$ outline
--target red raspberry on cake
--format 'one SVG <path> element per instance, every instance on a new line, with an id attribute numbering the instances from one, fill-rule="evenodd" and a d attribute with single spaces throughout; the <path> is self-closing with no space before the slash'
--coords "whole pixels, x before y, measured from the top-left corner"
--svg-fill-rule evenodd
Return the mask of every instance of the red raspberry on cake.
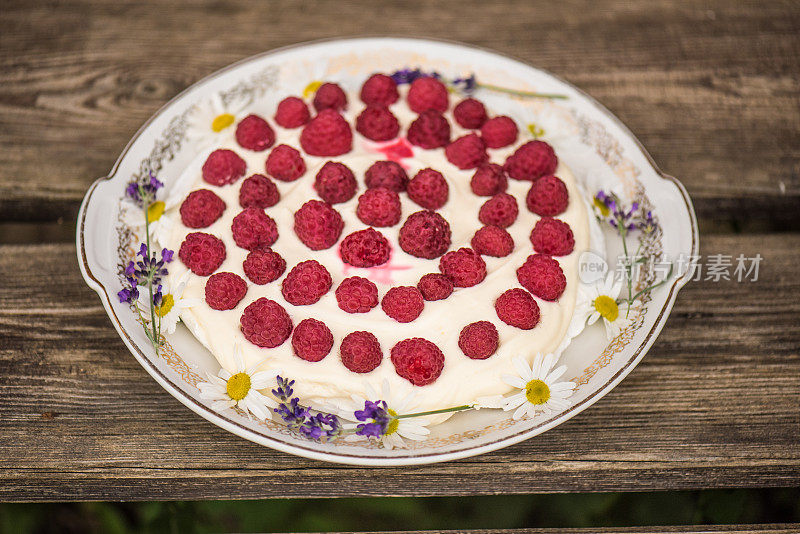
<path id="1" fill-rule="evenodd" d="M 435 210 L 440 208 L 446 204 L 449 196 L 449 187 L 443 175 L 439 172 L 431 168 L 427 168 L 419 171 L 413 179 L 408 184 L 407 191 L 409 198 L 422 207 L 431 210 Z"/>
<path id="2" fill-rule="evenodd" d="M 458 343 L 459 347 L 468 358 L 481 360 L 486 359 L 495 353 L 499 345 L 499 335 L 496 327 L 490 321 L 478 321 L 465 326 L 460 333 Z"/>
<path id="3" fill-rule="evenodd" d="M 399 95 L 396 82 L 389 76 L 378 73 L 369 77 L 362 86 L 360 93 L 360 97 L 363 102 L 369 106 L 379 106 L 388 107 L 399 99 Z"/>
<path id="4" fill-rule="evenodd" d="M 482 255 L 497 257 L 503 257 L 507 256 L 513 252 L 514 246 L 514 242 L 512 236 L 504 229 L 497 226 L 484 226 L 475 233 L 471 241 L 471 245 L 474 251 Z"/>
<path id="5" fill-rule="evenodd" d="M 569 200 L 568 191 L 564 182 L 554 175 L 546 175 L 535 181 L 528 193 L 526 199 L 526 204 L 529 210 L 534 213 L 541 216 L 555 216 L 564 212 L 568 206 Z"/>
<path id="6" fill-rule="evenodd" d="M 447 221 L 438 213 L 431 211 L 419 211 L 409 216 L 401 228 L 399 234 L 399 244 L 402 250 L 413 256 L 428 259 L 433 259 L 445 253 L 451 244 L 451 230 Z"/>
<path id="7" fill-rule="evenodd" d="M 187 227 L 196 229 L 208 227 L 219 219 L 226 208 L 225 202 L 217 195 L 211 191 L 206 189 L 200 189 L 190 193 L 180 206 L 179 210 L 182 223 Z"/>
<path id="8" fill-rule="evenodd" d="M 331 204 L 342 203 L 351 199 L 355 194 L 357 187 L 356 179 L 352 171 L 344 164 L 337 162 L 327 161 L 319 171 L 316 176 L 314 184 L 314 188 L 322 199 Z"/>
<path id="9" fill-rule="evenodd" d="M 340 255 L 343 262 L 355 267 L 368 268 L 384 264 L 388 261 L 391 253 L 391 246 L 388 240 L 378 231 L 372 228 L 368 228 L 350 234 L 344 238 L 340 246 Z"/>
<path id="10" fill-rule="evenodd" d="M 313 250 L 321 250 L 329 248 L 337 242 L 341 234 L 344 224 L 342 217 L 329 203 L 317 200 L 309 200 L 294 214 L 294 230 L 300 241 Z"/>
<path id="11" fill-rule="evenodd" d="M 474 194 L 478 196 L 492 196 L 506 191 L 508 184 L 508 180 L 506 175 L 501 166 L 493 163 L 487 163 L 480 166 L 473 175 L 470 182 L 470 186 Z"/>
<path id="12" fill-rule="evenodd" d="M 384 312 L 390 317 L 401 323 L 407 323 L 416 319 L 422 312 L 424 308 L 424 300 L 422 294 L 416 287 L 410 286 L 392 287 L 384 296 L 381 302 L 381 306 Z"/>
<path id="13" fill-rule="evenodd" d="M 358 203 L 356 213 L 359 219 L 367 225 L 377 227 L 390 227 L 396 225 L 401 220 L 401 204 L 399 194 L 393 190 L 381 187 L 368 190 L 358 198 Z"/>
<path id="14" fill-rule="evenodd" d="M 400 123 L 388 108 L 377 106 L 367 106 L 358 116 L 356 120 L 356 130 L 363 136 L 370 140 L 379 142 L 391 140 L 398 136 L 400 129 Z"/>
<path id="15" fill-rule="evenodd" d="M 463 170 L 476 168 L 488 160 L 488 156 L 486 152 L 486 146 L 483 141 L 477 134 L 471 133 L 457 139 L 448 145 L 445 150 L 445 154 L 448 160 L 458 168 Z"/>
<path id="16" fill-rule="evenodd" d="M 267 348 L 274 348 L 279 346 L 288 339 L 292 331 L 293 324 L 291 319 L 283 307 L 275 301 L 263 297 L 258 299 L 246 307 L 240 319 L 240 328 L 245 338 L 256 346 Z"/>
<path id="17" fill-rule="evenodd" d="M 449 97 L 447 88 L 442 82 L 432 77 L 422 77 L 413 81 L 410 86 L 407 96 L 407 101 L 411 110 L 419 114 L 431 110 L 443 113 L 446 111 L 449 105 Z"/>
<path id="18" fill-rule="evenodd" d="M 376 285 L 367 279 L 362 277 L 350 277 L 343 280 L 337 288 L 335 294 L 339 308 L 348 313 L 366 313 L 378 305 L 378 290 Z"/>
<path id="19" fill-rule="evenodd" d="M 407 380 L 416 386 L 422 386 L 430 384 L 436 381 L 440 375 L 444 366 L 445 359 L 443 353 L 434 343 L 422 338 L 410 338 L 399 342 L 392 348 L 390 358 L 398 375 Z"/>
<path id="20" fill-rule="evenodd" d="M 233 183 L 245 174 L 247 166 L 245 161 L 232 150 L 224 149 L 219 149 L 212 152 L 208 157 L 202 167 L 202 178 L 208 183 L 217 186 L 221 186 Z"/>
<path id="21" fill-rule="evenodd" d="M 253 250 L 257 248 L 272 246 L 278 237 L 278 232 L 277 225 L 274 220 L 265 213 L 263 209 L 251 207 L 245 209 L 241 212 L 233 219 L 231 227 L 234 241 L 238 246 L 247 250 Z"/>
<path id="22" fill-rule="evenodd" d="M 445 117 L 440 113 L 436 111 L 427 111 L 421 114 L 410 125 L 407 134 L 407 140 L 413 145 L 419 146 L 424 149 L 433 149 L 443 147 L 449 143 L 451 131 L 450 125 Z"/>
<path id="23" fill-rule="evenodd" d="M 515 143 L 518 136 L 518 128 L 515 122 L 510 117 L 504 116 L 500 116 L 487 120 L 481 128 L 481 137 L 488 148 L 496 149 L 505 147 Z"/>
<path id="24" fill-rule="evenodd" d="M 515 197 L 507 193 L 499 193 L 488 200 L 482 205 L 479 211 L 479 219 L 483 224 L 497 226 L 502 228 L 506 228 L 512 225 L 515 221 L 518 215 L 518 207 Z"/>
<path id="25" fill-rule="evenodd" d="M 329 82 L 321 85 L 315 93 L 313 100 L 313 107 L 319 112 L 327 109 L 331 109 L 335 111 L 341 111 L 347 108 L 347 98 L 345 93 L 338 84 Z"/>
<path id="26" fill-rule="evenodd" d="M 291 342 L 295 355 L 303 360 L 311 362 L 318 362 L 325 358 L 330 352 L 334 343 L 334 338 L 329 328 L 322 322 L 318 320 L 309 318 L 301 321 L 294 329 Z"/>
<path id="27" fill-rule="evenodd" d="M 352 132 L 348 123 L 338 112 L 332 109 L 324 109 L 317 114 L 303 129 L 300 136 L 300 144 L 304 151 L 311 155 L 325 157 L 339 156 L 351 151 L 352 147 Z"/>
<path id="28" fill-rule="evenodd" d="M 519 180 L 524 180 L 533 181 L 545 175 L 554 173 L 558 165 L 558 159 L 553 149 L 548 143 L 538 140 L 534 140 L 526 143 L 519 147 L 505 162 L 504 169 L 510 177 Z"/>
<path id="29" fill-rule="evenodd" d="M 282 284 L 281 291 L 284 298 L 287 302 L 296 306 L 313 304 L 319 301 L 330 289 L 332 285 L 332 279 L 326 268 L 315 260 L 308 260 L 298 264 L 290 270 Z"/>
<path id="30" fill-rule="evenodd" d="M 562 294 L 566 287 L 566 278 L 557 260 L 548 255 L 536 253 L 528 257 L 523 265 L 516 270 L 517 277 L 521 285 L 533 294 L 547 301 L 556 301 Z"/>
<path id="31" fill-rule="evenodd" d="M 340 348 L 340 354 L 343 365 L 349 370 L 356 373 L 367 373 L 373 370 L 379 366 L 383 357 L 382 351 L 379 343 L 375 335 L 369 332 L 363 331 L 358 331 L 348 334 L 342 341 Z"/>
<path id="32" fill-rule="evenodd" d="M 264 209 L 276 205 L 280 200 L 280 194 L 275 184 L 270 179 L 263 175 L 259 174 L 254 174 L 243 181 L 239 193 L 239 203 L 243 209 L 251 207 Z"/>
<path id="33" fill-rule="evenodd" d="M 237 126 L 235 135 L 237 142 L 241 147 L 254 151 L 264 151 L 275 143 L 275 133 L 266 120 L 256 115 L 252 114 L 241 120 Z"/>
<path id="34" fill-rule="evenodd" d="M 406 190 L 409 179 L 406 172 L 401 165 L 393 161 L 377 161 L 369 167 L 365 173 L 365 181 L 366 187 L 370 189 L 383 187 L 399 193 Z"/>
<path id="35" fill-rule="evenodd" d="M 310 112 L 305 102 L 301 99 L 294 96 L 290 96 L 281 101 L 278 105 L 274 119 L 277 124 L 283 128 L 292 129 L 305 125 L 310 119 Z"/>
<path id="36" fill-rule="evenodd" d="M 473 98 L 467 98 L 459 103 L 453 110 L 453 116 L 457 123 L 464 128 L 469 129 L 478 129 L 487 121 L 487 113 L 483 104 L 479 101 Z"/>
<path id="37" fill-rule="evenodd" d="M 230 310 L 235 308 L 244 297 L 247 291 L 247 283 L 240 277 L 234 273 L 226 272 L 212 274 L 207 280 L 205 287 L 205 301 L 213 310 Z"/>
<path id="38" fill-rule="evenodd" d="M 450 296 L 453 292 L 453 284 L 451 280 L 443 274 L 437 273 L 430 273 L 421 277 L 417 285 L 417 287 L 425 300 L 430 301 L 443 300 Z"/>
<path id="39" fill-rule="evenodd" d="M 537 325 L 540 319 L 540 313 L 538 305 L 529 292 L 519 288 L 506 290 L 495 302 L 495 308 L 498 318 L 505 323 L 511 326 L 525 330 L 531 330 Z"/>
<path id="40" fill-rule="evenodd" d="M 449 252 L 440 258 L 439 267 L 440 271 L 450 279 L 455 287 L 471 287 L 483 281 L 486 277 L 487 273 L 486 264 L 479 254 L 469 248 L 461 248 L 457 250 Z"/>
<path id="41" fill-rule="evenodd" d="M 299 151 L 288 145 L 283 144 L 277 146 L 272 150 L 267 158 L 265 166 L 267 174 L 276 179 L 285 182 L 290 182 L 295 180 L 302 176 L 306 170 L 306 165 Z"/>
<path id="42" fill-rule="evenodd" d="M 206 233 L 198 232 L 194 232 L 188 234 L 182 243 L 179 250 L 179 257 L 184 264 L 195 274 L 201 276 L 208 276 L 218 269 L 226 257 L 226 248 L 224 242 L 215 236 Z"/>
<path id="43" fill-rule="evenodd" d="M 243 270 L 248 279 L 254 283 L 259 285 L 263 285 L 276 280 L 285 272 L 286 267 L 286 263 L 280 254 L 269 248 L 251 250 L 243 263 Z"/>
<path id="44" fill-rule="evenodd" d="M 530 235 L 531 242 L 536 252 L 556 256 L 562 256 L 570 254 L 573 250 L 575 244 L 573 232 L 568 224 L 560 220 L 547 217 L 543 217 L 535 225 Z"/>

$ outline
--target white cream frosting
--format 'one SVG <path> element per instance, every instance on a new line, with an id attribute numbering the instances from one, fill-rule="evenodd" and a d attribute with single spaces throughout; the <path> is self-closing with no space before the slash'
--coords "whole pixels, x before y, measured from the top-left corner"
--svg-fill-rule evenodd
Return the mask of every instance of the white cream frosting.
<path id="1" fill-rule="evenodd" d="M 525 198 L 531 183 L 509 179 L 508 192 L 518 200 L 519 217 L 508 229 L 516 244 L 512 254 L 503 258 L 484 257 L 489 272 L 485 280 L 472 288 L 457 288 L 448 299 L 426 303 L 423 313 L 411 323 L 398 323 L 384 314 L 380 305 L 365 314 L 349 314 L 338 307 L 333 290 L 348 276 L 363 276 L 377 283 L 380 299 L 391 286 L 415 285 L 422 275 L 438 271 L 438 259 L 426 260 L 406 254 L 398 245 L 398 233 L 406 216 L 423 209 L 401 193 L 402 219 L 397 226 L 377 229 L 388 238 L 393 248 L 389 263 L 373 269 L 360 269 L 343 264 L 337 253 L 338 245 L 322 251 L 310 251 L 293 233 L 293 215 L 307 201 L 318 197 L 312 187 L 317 170 L 328 160 L 344 162 L 355 174 L 360 188 L 349 202 L 335 205 L 345 222 L 341 238 L 367 227 L 355 214 L 358 196 L 365 191 L 364 172 L 375 161 L 385 158 L 373 149 L 378 145 L 360 136 L 353 127 L 353 151 L 337 158 L 320 158 L 303 154 L 308 171 L 298 180 L 288 183 L 276 181 L 282 201 L 265 211 L 278 224 L 279 238 L 272 248 L 287 261 L 286 273 L 278 280 L 266 285 L 254 285 L 244 276 L 242 263 L 249 252 L 235 245 L 231 232 L 231 221 L 241 210 L 237 199 L 242 180 L 220 188 L 202 181 L 201 168 L 212 148 L 201 150 L 170 189 L 170 198 L 181 197 L 201 187 L 214 191 L 228 206 L 220 219 L 206 229 L 190 230 L 181 224 L 177 205 L 166 212 L 174 222 L 162 245 L 177 251 L 169 276 L 181 276 L 187 269 L 177 258 L 177 252 L 186 234 L 197 230 L 214 234 L 226 243 L 227 257 L 217 272 L 230 271 L 248 281 L 248 293 L 234 310 L 213 311 L 204 301 L 205 277 L 191 275 L 183 297 L 201 299 L 203 303 L 183 312 L 181 317 L 200 342 L 207 347 L 225 369 L 234 369 L 233 345 L 240 344 L 248 367 L 266 359 L 262 368 L 278 368 L 284 376 L 296 380 L 295 391 L 305 401 L 319 404 L 350 400 L 351 395 L 365 397 L 368 385 L 377 391 L 387 379 L 394 395 L 401 398 L 416 389 L 411 411 L 422 411 L 473 403 L 480 397 L 507 393 L 511 388 L 499 377 L 513 373 L 512 359 L 520 354 L 532 360 L 536 353 L 560 352 L 577 332 L 570 327 L 578 293 L 578 263 L 581 253 L 591 248 L 600 251 L 595 221 L 588 216 L 587 205 L 569 168 L 561 161 L 556 173 L 566 184 L 570 200 L 567 210 L 557 217 L 570 225 L 575 237 L 575 249 L 570 255 L 557 258 L 567 278 L 567 288 L 556 303 L 536 299 L 542 318 L 536 328 L 526 331 L 507 325 L 497 318 L 493 301 L 508 288 L 519 287 L 515 270 L 534 252 L 528 236 L 539 217 L 526 209 Z M 292 353 L 291 338 L 275 349 L 263 349 L 248 342 L 240 331 L 239 320 L 245 307 L 262 296 L 282 304 L 296 325 L 305 318 L 321 319 L 331 330 L 335 339 L 332 351 L 320 362 L 306 362 Z M 443 149 L 424 150 L 414 146 L 414 157 L 402 160 L 410 177 L 429 166 L 443 173 L 450 190 L 448 203 L 438 211 L 449 222 L 452 232 L 451 250 L 470 246 L 471 237 L 480 226 L 477 210 L 489 198 L 473 195 L 469 182 L 475 170 L 461 170 L 447 161 Z M 400 340 L 420 336 L 436 344 L 446 356 L 442 374 L 433 384 L 419 387 L 398 376 L 389 358 L 391 348 Z M 284 300 L 280 290 L 283 278 L 295 264 L 310 259 L 316 260 L 329 269 L 334 286 L 317 304 L 295 307 Z M 362 329 L 376 334 L 385 357 L 379 367 L 367 374 L 355 374 L 341 365 L 338 347 L 346 334 Z M 496 353 L 484 361 L 467 359 L 457 344 L 463 326 L 478 320 L 490 320 L 498 329 L 501 343 Z M 268 151 L 253 152 L 236 145 L 232 126 L 216 148 L 231 148 L 247 162 L 247 175 L 263 172 Z M 299 147 L 300 128 L 287 131 L 273 122 L 274 108 L 254 105 L 249 110 L 267 119 L 276 131 L 276 143 Z M 518 146 L 530 140 L 521 124 L 519 140 L 513 147 L 488 151 L 492 162 L 502 163 Z M 415 116 L 401 99 L 391 109 L 400 121 L 403 133 Z M 364 105 L 351 93 L 346 117 L 352 126 Z M 454 139 L 465 133 L 448 114 Z"/>

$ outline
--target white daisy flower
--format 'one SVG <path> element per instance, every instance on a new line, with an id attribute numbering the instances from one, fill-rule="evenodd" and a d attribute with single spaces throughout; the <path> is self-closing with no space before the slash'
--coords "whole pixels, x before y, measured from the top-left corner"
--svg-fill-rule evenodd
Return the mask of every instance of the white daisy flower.
<path id="1" fill-rule="evenodd" d="M 172 277 L 165 281 L 162 287 L 161 303 L 155 309 L 156 321 L 160 320 L 161 333 L 171 334 L 175 332 L 181 313 L 185 310 L 201 303 L 200 299 L 182 297 L 192 272 L 187 270 L 181 277 L 176 280 Z M 146 318 L 150 317 L 150 291 L 146 288 L 140 288 L 139 306 Z"/>
<path id="2" fill-rule="evenodd" d="M 170 194 L 165 201 L 157 200 L 150 204 L 146 211 L 146 215 L 151 239 L 153 239 L 162 246 L 165 246 L 168 241 L 174 225 L 174 210 L 179 204 L 181 196 L 177 194 Z M 131 203 L 124 205 L 123 219 L 128 226 L 136 229 L 137 233 L 143 236 L 145 224 L 145 214 L 143 214 L 141 208 Z"/>
<path id="3" fill-rule="evenodd" d="M 558 359 L 552 354 L 537 354 L 531 367 L 526 360 L 520 357 L 514 358 L 513 363 L 518 375 L 504 375 L 500 378 L 508 384 L 522 391 L 505 398 L 504 411 L 514 410 L 513 419 L 519 420 L 526 414 L 531 418 L 538 412 L 547 414 L 552 412 L 566 409 L 571 404 L 567 399 L 572 395 L 575 387 L 574 382 L 556 382 L 568 370 L 565 365 L 552 369 Z"/>
<path id="4" fill-rule="evenodd" d="M 632 323 L 641 304 L 640 300 L 635 300 L 630 307 L 626 302 L 619 303 L 617 299 L 623 284 L 623 278 L 615 276 L 615 272 L 609 272 L 606 277 L 592 284 L 580 284 L 579 289 L 579 301 L 584 303 L 575 313 L 587 317 L 587 325 L 592 325 L 602 317 L 605 326 L 607 339 L 611 340 L 615 338 Z"/>
<path id="5" fill-rule="evenodd" d="M 235 374 L 221 368 L 216 376 L 207 372 L 208 382 L 202 382 L 197 385 L 202 398 L 212 401 L 212 409 L 219 412 L 236 407 L 240 408 L 251 418 L 251 414 L 257 418 L 263 420 L 271 418 L 271 408 L 278 408 L 277 402 L 271 398 L 258 392 L 273 385 L 275 377 L 279 374 L 279 370 L 256 371 L 264 361 L 250 368 L 246 369 L 241 348 L 237 343 L 234 348 Z"/>
<path id="6" fill-rule="evenodd" d="M 243 97 L 224 101 L 220 95 L 215 93 L 209 98 L 198 103 L 188 119 L 189 125 L 187 136 L 202 146 L 219 144 L 221 139 L 230 137 L 234 129 L 233 127 L 243 116 L 243 110 L 250 103 L 250 99 Z"/>

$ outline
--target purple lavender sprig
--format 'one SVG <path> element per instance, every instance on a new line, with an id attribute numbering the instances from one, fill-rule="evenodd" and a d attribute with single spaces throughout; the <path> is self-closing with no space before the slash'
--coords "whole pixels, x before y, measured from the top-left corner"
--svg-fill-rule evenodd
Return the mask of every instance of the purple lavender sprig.
<path id="1" fill-rule="evenodd" d="M 566 95 L 546 93 L 541 93 L 517 90 L 495 85 L 479 82 L 474 73 L 464 76 L 453 78 L 447 78 L 435 71 L 426 72 L 417 67 L 413 69 L 409 68 L 399 69 L 389 76 L 399 85 L 410 84 L 419 78 L 430 77 L 440 80 L 447 86 L 454 91 L 467 95 L 471 95 L 478 89 L 482 89 L 509 94 L 515 96 L 526 98 L 567 99 Z"/>
<path id="2" fill-rule="evenodd" d="M 127 184 L 125 193 L 128 198 L 138 206 L 146 210 L 155 200 L 157 193 L 165 184 L 159 181 L 151 171 L 147 180 L 142 182 L 132 181 Z"/>
<path id="3" fill-rule="evenodd" d="M 311 409 L 300 404 L 299 397 L 293 397 L 292 385 L 296 382 L 277 376 L 278 387 L 271 392 L 281 401 L 278 407 L 272 410 L 284 420 L 288 427 L 296 430 L 304 436 L 315 441 L 326 441 L 342 434 L 343 430 L 340 420 L 336 415 L 320 412 L 312 413 Z"/>
<path id="4" fill-rule="evenodd" d="M 355 410 L 354 415 L 358 421 L 366 421 L 356 426 L 356 434 L 368 437 L 380 438 L 385 435 L 390 424 L 394 417 L 389 414 L 387 402 L 380 400 L 376 402 L 370 401 L 366 401 L 363 410 Z"/>

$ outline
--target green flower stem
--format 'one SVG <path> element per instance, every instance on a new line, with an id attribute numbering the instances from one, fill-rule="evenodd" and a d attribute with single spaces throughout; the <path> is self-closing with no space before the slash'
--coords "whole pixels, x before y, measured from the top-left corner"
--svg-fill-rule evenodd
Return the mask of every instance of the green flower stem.
<path id="1" fill-rule="evenodd" d="M 432 415 L 446 413 L 462 411 L 468 410 L 474 407 L 471 405 L 462 405 L 460 406 L 436 410 L 406 414 L 396 416 L 396 419 L 400 419 Z"/>
<path id="2" fill-rule="evenodd" d="M 482 83 L 477 83 L 476 87 L 526 98 L 564 99 L 570 98 L 566 95 L 547 93 L 540 93 L 516 90 L 490 84 Z"/>
<path id="3" fill-rule="evenodd" d="M 665 284 L 671 277 L 673 272 L 674 266 L 673 264 L 670 264 L 670 268 L 667 274 L 664 279 L 659 282 L 645 288 L 640 291 L 634 295 L 632 301 L 634 301 L 641 295 Z"/>

